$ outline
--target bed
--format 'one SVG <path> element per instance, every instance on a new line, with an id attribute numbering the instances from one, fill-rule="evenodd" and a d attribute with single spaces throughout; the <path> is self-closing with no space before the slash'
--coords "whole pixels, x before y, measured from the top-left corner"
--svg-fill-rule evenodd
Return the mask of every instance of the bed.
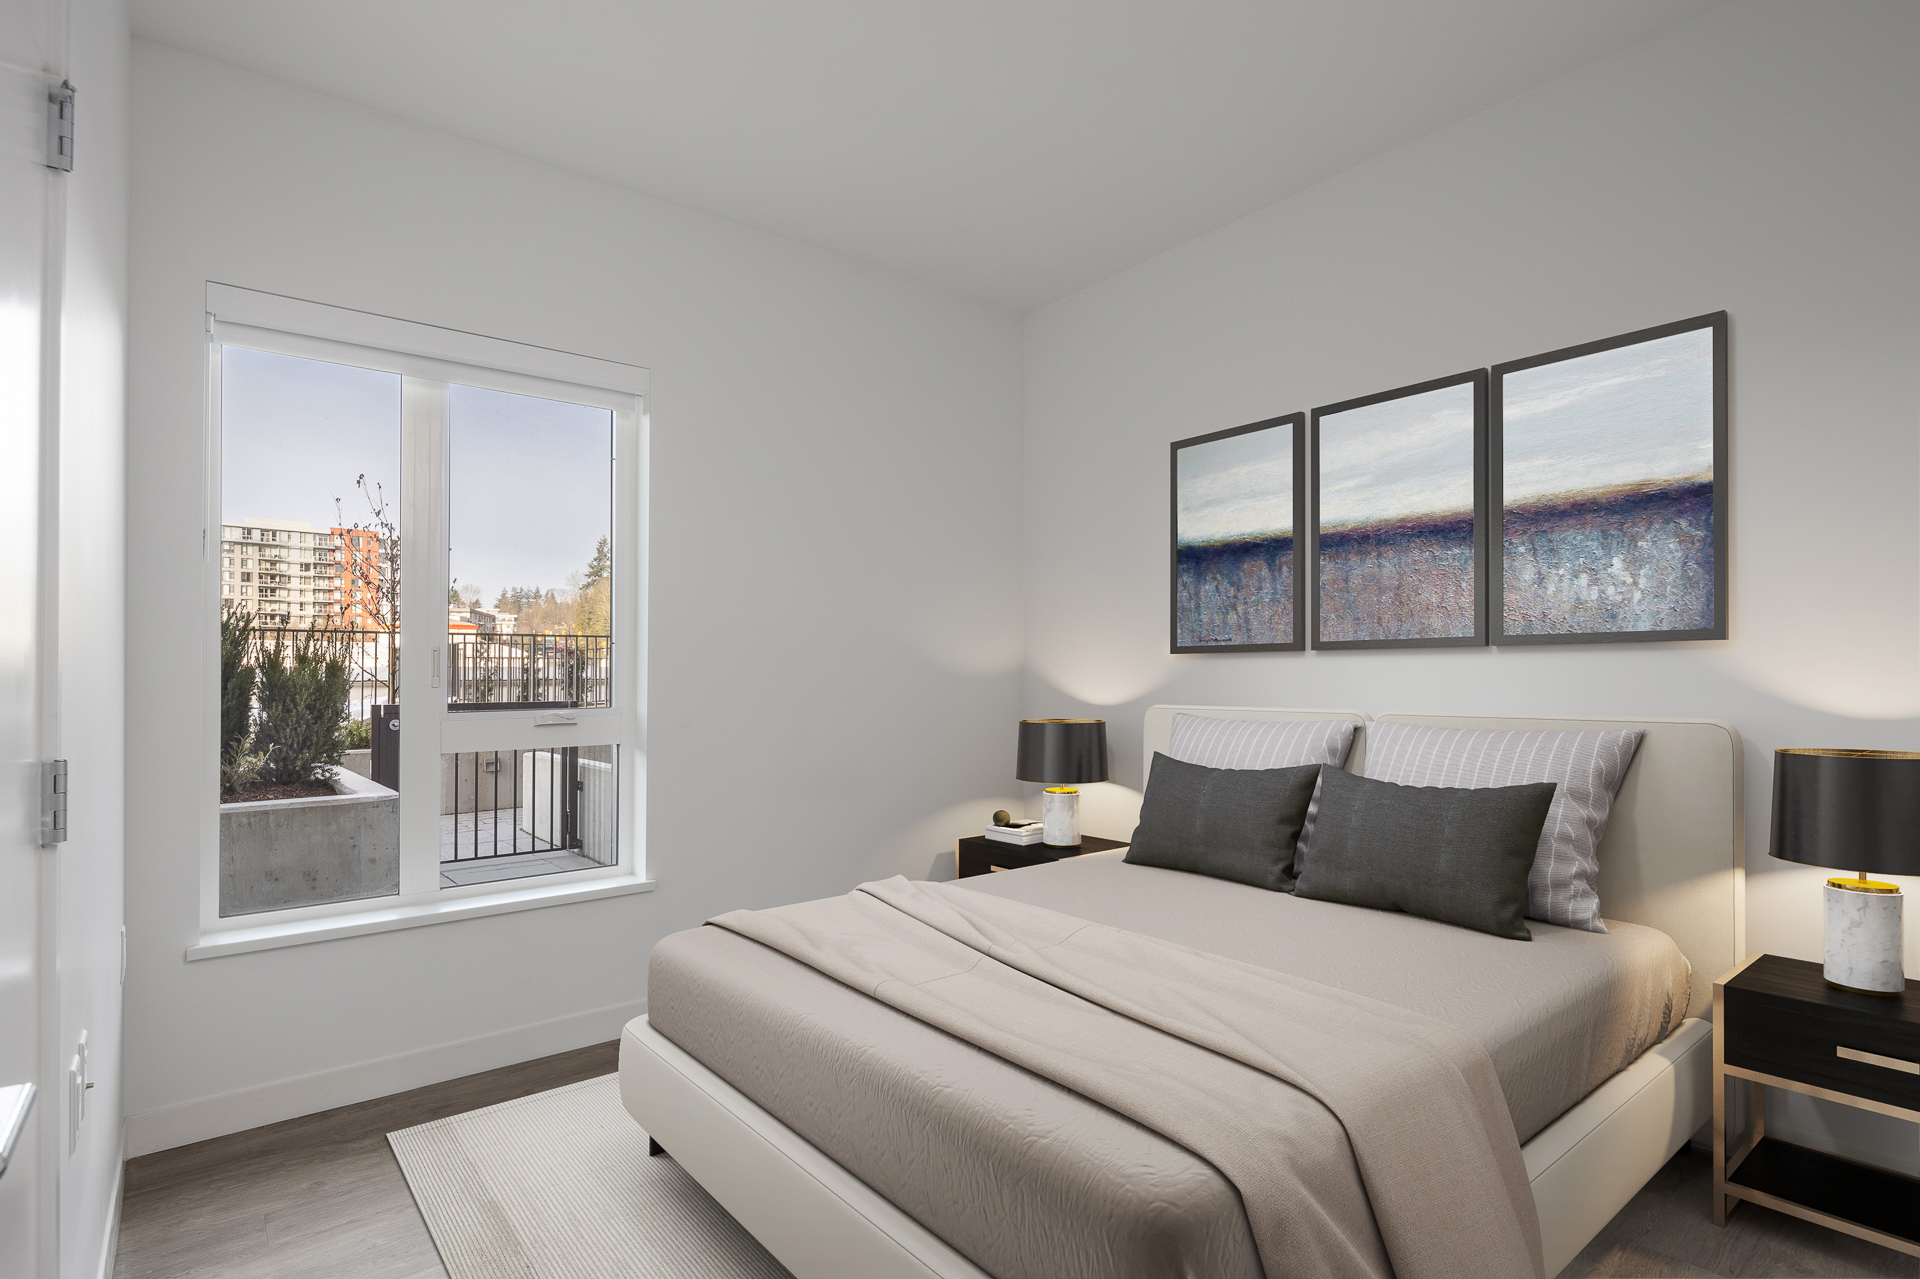
<path id="1" fill-rule="evenodd" d="M 656 952 L 654 1003 L 622 1034 L 621 1081 L 624 1104 L 663 1147 L 801 1279 L 817 1276 L 970 1276 L 1044 1273 L 1048 1231 L 1099 1232 L 1125 1252 L 1134 1219 L 1172 1211 L 1188 1229 L 1184 1265 L 1199 1273 L 1258 1273 L 1234 1219 L 1235 1196 L 1203 1162 L 1160 1137 L 1002 1062 L 984 1066 L 976 1049 L 720 929 L 681 934 Z M 1425 921 L 1273 893 L 1094 856 L 968 882 L 969 888 L 1219 952 L 1450 1020 L 1491 1053 L 1514 1120 L 1550 1275 L 1557 1273 L 1710 1115 L 1708 1008 L 1712 978 L 1740 958 L 1740 738 L 1730 727 L 1709 721 L 1552 719 L 1389 715 L 1370 721 L 1498 729 L 1640 729 L 1646 734 L 1616 801 L 1600 851 L 1606 936 L 1540 926 L 1528 948 Z M 1246 720 L 1370 720 L 1356 712 L 1208 707 L 1152 707 L 1143 726 L 1146 755 L 1167 748 L 1175 714 Z M 1364 730 L 1345 767 L 1365 770 Z M 1151 1204 L 1125 1198 L 1145 1184 Z"/>

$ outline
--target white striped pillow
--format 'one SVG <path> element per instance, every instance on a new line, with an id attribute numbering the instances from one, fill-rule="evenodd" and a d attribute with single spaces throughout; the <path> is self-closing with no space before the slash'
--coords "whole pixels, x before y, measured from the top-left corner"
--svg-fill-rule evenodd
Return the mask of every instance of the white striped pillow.
<path id="1" fill-rule="evenodd" d="M 1340 768 L 1350 752 L 1357 725 L 1349 721 L 1254 721 L 1175 714 L 1168 754 L 1174 759 L 1207 767 L 1227 769 L 1270 769 L 1319 764 Z M 1320 788 L 1317 781 L 1296 846 L 1296 861 L 1309 846 L 1318 810 Z"/>
<path id="2" fill-rule="evenodd" d="M 1599 915 L 1597 850 L 1615 796 L 1643 735 L 1641 729 L 1575 732 L 1476 730 L 1377 722 L 1370 727 L 1366 771 L 1369 777 L 1405 785 L 1481 788 L 1547 781 L 1558 783 L 1529 874 L 1527 916 L 1550 923 L 1596 932 L 1607 931 Z"/>
<path id="3" fill-rule="evenodd" d="M 1258 721 L 1205 717 L 1175 713 L 1168 754 L 1174 759 L 1207 767 L 1227 769 L 1273 769 L 1319 763 L 1341 766 L 1350 750 L 1356 725 L 1347 721 Z"/>

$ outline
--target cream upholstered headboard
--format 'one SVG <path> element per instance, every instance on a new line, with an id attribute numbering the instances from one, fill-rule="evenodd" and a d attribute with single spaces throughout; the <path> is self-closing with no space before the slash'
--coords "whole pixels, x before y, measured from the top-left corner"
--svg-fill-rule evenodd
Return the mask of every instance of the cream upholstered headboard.
<path id="1" fill-rule="evenodd" d="M 1643 730 L 1644 736 L 1614 804 L 1599 851 L 1602 917 L 1652 926 L 1672 936 L 1695 969 L 1689 1015 L 1702 1016 L 1711 1006 L 1711 983 L 1745 956 L 1744 892 L 1743 751 L 1740 733 L 1729 725 L 1713 720 L 1433 715 L 1389 713 L 1372 721 L 1489 730 L 1548 731 Z M 1145 713 L 1146 758 L 1168 747 L 1175 713 L 1257 720 L 1367 719 L 1355 712 L 1225 707 L 1154 706 Z M 1364 735 L 1360 735 L 1346 768 L 1364 774 Z"/>

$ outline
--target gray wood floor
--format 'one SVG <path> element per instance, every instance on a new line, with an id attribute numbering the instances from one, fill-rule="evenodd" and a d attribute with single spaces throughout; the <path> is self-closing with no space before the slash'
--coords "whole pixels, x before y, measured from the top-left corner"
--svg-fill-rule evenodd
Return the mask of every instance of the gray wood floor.
<path id="1" fill-rule="evenodd" d="M 1590 1276 L 1612 1279 L 1663 1279 L 1700 1276 L 1730 1279 L 1764 1279 L 1768 1277 L 1886 1277 L 1890 1279 L 1920 1279 L 1920 1259 L 1744 1202 L 1735 1207 L 1724 1230 L 1711 1221 L 1711 1159 L 1707 1154 L 1684 1147 L 1562 1273 L 1562 1279 Z"/>
<path id="2" fill-rule="evenodd" d="M 617 1064 L 617 1044 L 608 1043 L 136 1159 L 128 1163 L 116 1279 L 440 1279 L 447 1275 L 384 1136 L 391 1131 L 612 1072 Z M 1563 1279 L 1588 1276 L 1627 1279 L 1703 1276 L 1754 1279 L 1771 1276 L 1865 1276 L 1920 1279 L 1920 1260 L 1749 1205 L 1740 1205 L 1725 1230 L 1712 1226 L 1709 1210 L 1709 1167 L 1706 1155 L 1683 1149 L 1563 1273 Z"/>
<path id="3" fill-rule="evenodd" d="M 115 1279 L 445 1279 L 446 1272 L 386 1140 L 385 1133 L 612 1072 L 617 1068 L 617 1041 L 607 1043 L 138 1158 L 128 1162 Z"/>

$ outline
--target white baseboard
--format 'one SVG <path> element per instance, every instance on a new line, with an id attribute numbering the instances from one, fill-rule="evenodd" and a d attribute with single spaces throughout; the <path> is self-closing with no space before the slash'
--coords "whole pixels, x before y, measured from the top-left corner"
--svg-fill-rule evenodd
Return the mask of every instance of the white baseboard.
<path id="1" fill-rule="evenodd" d="M 341 1067 L 133 1115 L 126 1117 L 124 1157 L 129 1159 L 156 1152 L 618 1038 L 622 1026 L 647 1010 L 644 1000 L 589 1011 L 458 1042 Z"/>

